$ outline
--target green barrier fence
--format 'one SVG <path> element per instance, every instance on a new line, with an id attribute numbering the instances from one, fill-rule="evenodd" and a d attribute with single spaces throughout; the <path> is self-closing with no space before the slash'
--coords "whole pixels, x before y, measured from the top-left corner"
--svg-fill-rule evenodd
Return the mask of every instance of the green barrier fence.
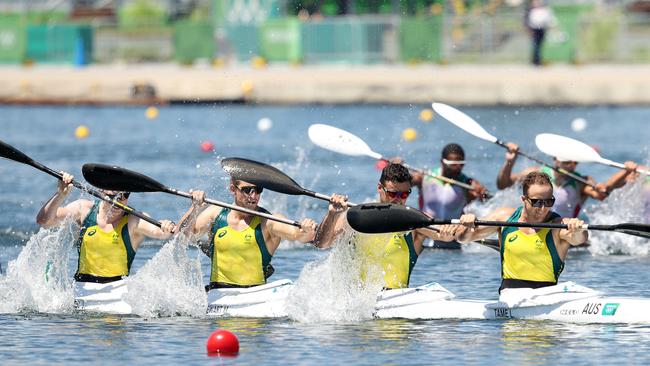
<path id="1" fill-rule="evenodd" d="M 259 37 L 260 55 L 269 61 L 298 62 L 302 60 L 301 27 L 300 22 L 296 19 L 279 19 L 275 20 L 270 20 L 262 24 L 259 30 Z"/>
<path id="2" fill-rule="evenodd" d="M 25 60 L 26 42 L 26 28 L 23 21 L 19 19 L 10 19 L 0 18 L 0 63 L 11 63 L 16 64 L 21 63 Z"/>
<path id="3" fill-rule="evenodd" d="M 443 15 L 423 18 L 402 18 L 399 30 L 400 54 L 401 60 L 407 62 L 420 61 L 439 62 L 443 59 L 442 52 L 443 30 Z"/>
<path id="4" fill-rule="evenodd" d="M 27 27 L 27 59 L 40 63 L 63 63 L 79 65 L 84 65 L 92 62 L 93 40 L 93 29 L 89 26 L 85 25 L 67 24 L 59 24 L 55 25 L 31 25 Z"/>
<path id="5" fill-rule="evenodd" d="M 230 49 L 239 61 L 247 61 L 258 55 L 259 55 L 258 34 L 258 28 L 256 25 L 236 24 L 225 26 L 227 42 Z M 227 50 L 220 50 L 221 51 L 227 52 Z"/>
<path id="6" fill-rule="evenodd" d="M 577 42 L 581 16 L 587 12 L 593 10 L 592 6 L 580 5 L 560 5 L 551 7 L 557 20 L 557 25 L 547 31 L 542 49 L 542 57 L 544 61 L 573 62 L 577 60 Z"/>
<path id="7" fill-rule="evenodd" d="M 174 59 L 182 63 L 189 63 L 199 58 L 210 59 L 214 59 L 215 50 L 214 27 L 208 23 L 179 22 L 174 25 L 173 41 L 174 49 Z"/>
<path id="8" fill-rule="evenodd" d="M 282 10 L 286 0 L 213 0 L 212 4 L 214 23 L 218 27 L 222 26 L 240 24 L 258 24 L 270 19 L 280 18 Z"/>
<path id="9" fill-rule="evenodd" d="M 388 22 L 359 18 L 334 18 L 312 22 L 302 23 L 302 41 L 303 57 L 306 63 L 349 63 L 353 64 L 374 63 L 384 61 L 386 56 L 384 48 L 385 40 L 392 30 L 392 24 Z"/>

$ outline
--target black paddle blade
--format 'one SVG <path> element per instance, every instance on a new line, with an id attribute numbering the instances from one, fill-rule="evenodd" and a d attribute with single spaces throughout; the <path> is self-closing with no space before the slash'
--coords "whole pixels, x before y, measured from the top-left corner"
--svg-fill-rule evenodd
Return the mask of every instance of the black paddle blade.
<path id="1" fill-rule="evenodd" d="M 650 239 L 650 225 L 646 224 L 628 223 L 621 223 L 623 224 L 614 225 L 614 231 L 636 236 L 645 238 Z"/>
<path id="2" fill-rule="evenodd" d="M 153 179 L 139 173 L 115 166 L 111 166 L 102 164 L 90 164 L 83 164 L 82 172 L 85 179 L 92 185 L 101 189 L 130 192 L 155 192 L 166 191 L 166 187 Z"/>
<path id="3" fill-rule="evenodd" d="M 427 226 L 432 223 L 432 219 L 422 212 L 416 209 L 406 206 L 396 204 L 384 203 L 369 203 L 356 206 L 349 209 L 347 213 L 347 221 L 354 230 L 364 233 L 382 233 L 406 231 Z"/>
<path id="4" fill-rule="evenodd" d="M 26 164 L 31 165 L 33 164 L 33 160 L 23 153 L 12 146 L 1 141 L 0 142 L 0 157 L 16 161 L 22 163 Z"/>
<path id="5" fill-rule="evenodd" d="M 222 168 L 235 180 L 241 180 L 273 191 L 291 195 L 301 195 L 307 191 L 291 178 L 281 171 L 274 167 L 260 162 L 242 158 L 226 158 L 221 161 Z"/>

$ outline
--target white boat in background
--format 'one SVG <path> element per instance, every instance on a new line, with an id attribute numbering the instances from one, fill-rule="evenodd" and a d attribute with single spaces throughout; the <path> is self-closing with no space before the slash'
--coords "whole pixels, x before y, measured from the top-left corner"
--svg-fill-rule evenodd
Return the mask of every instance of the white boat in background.
<path id="1" fill-rule="evenodd" d="M 538 289 L 509 289 L 502 294 L 499 300 L 477 300 L 457 299 L 453 293 L 437 283 L 432 283 L 412 288 L 381 291 L 378 295 L 374 317 L 383 319 L 392 318 L 415 319 L 466 319 L 473 320 L 496 319 L 522 319 L 547 320 L 576 323 L 629 323 L 650 324 L 650 298 L 608 297 L 599 292 L 571 282 L 565 282 L 557 285 Z M 259 286 L 247 288 L 230 288 L 214 289 L 208 292 L 207 316 L 212 317 L 286 317 L 285 302 L 294 285 L 291 280 L 283 279 Z M 75 283 L 75 304 L 78 310 L 116 314 L 132 314 L 132 307 L 122 299 L 127 290 L 126 281 L 122 280 L 106 284 L 84 283 Z"/>

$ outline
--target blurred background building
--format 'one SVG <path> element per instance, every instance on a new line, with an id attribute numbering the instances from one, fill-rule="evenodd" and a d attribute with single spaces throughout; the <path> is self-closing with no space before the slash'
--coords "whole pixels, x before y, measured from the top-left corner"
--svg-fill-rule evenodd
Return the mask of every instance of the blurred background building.
<path id="1" fill-rule="evenodd" d="M 439 63 L 527 63 L 530 55 L 530 41 L 524 21 L 528 0 L 161 0 L 0 0 L 0 62 L 6 64 L 65 64 L 169 62 L 223 65 L 237 63 L 344 64 Z M 614 0 L 586 1 L 550 0 L 549 4 L 558 22 L 548 31 L 543 50 L 544 61 L 548 63 L 650 63 L 650 0 Z"/>

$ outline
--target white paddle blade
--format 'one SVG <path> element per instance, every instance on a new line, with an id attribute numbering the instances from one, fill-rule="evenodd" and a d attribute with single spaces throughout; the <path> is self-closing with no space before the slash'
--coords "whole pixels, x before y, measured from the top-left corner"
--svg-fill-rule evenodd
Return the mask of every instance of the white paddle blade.
<path id="1" fill-rule="evenodd" d="M 435 112 L 453 124 L 467 132 L 477 137 L 490 142 L 495 143 L 499 140 L 490 134 L 473 119 L 464 113 L 448 105 L 441 103 L 432 103 L 432 106 Z"/>
<path id="2" fill-rule="evenodd" d="M 580 141 L 567 137 L 559 135 L 547 133 L 536 135 L 535 142 L 540 151 L 548 155 L 555 157 L 561 161 L 591 162 L 606 163 L 602 157 L 590 146 Z"/>
<path id="3" fill-rule="evenodd" d="M 316 145 L 322 148 L 342 154 L 352 156 L 368 156 L 377 159 L 382 159 L 381 155 L 371 150 L 369 146 L 360 138 L 344 130 L 325 124 L 312 124 L 308 130 L 308 135 L 311 141 Z"/>

